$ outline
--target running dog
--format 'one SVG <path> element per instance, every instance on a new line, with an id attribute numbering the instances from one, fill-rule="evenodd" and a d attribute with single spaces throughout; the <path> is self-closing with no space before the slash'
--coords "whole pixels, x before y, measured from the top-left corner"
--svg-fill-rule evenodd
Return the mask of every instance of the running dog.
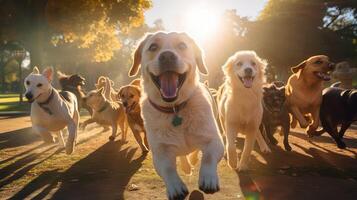
<path id="1" fill-rule="evenodd" d="M 56 133 L 60 144 L 64 146 L 67 154 L 73 153 L 77 138 L 77 132 L 80 116 L 79 117 L 77 98 L 73 93 L 64 91 L 59 93 L 51 84 L 53 77 L 53 68 L 47 68 L 43 70 L 42 74 L 40 74 L 38 68 L 34 66 L 33 72 L 24 79 L 26 91 L 25 96 L 31 104 L 31 116 L 32 126 L 35 132 L 41 135 L 45 142 L 53 143 L 54 139 L 51 133 Z M 62 131 L 67 126 L 69 135 L 66 144 L 64 141 Z"/>
<path id="2" fill-rule="evenodd" d="M 210 94 L 203 83 L 199 82 L 199 72 L 206 74 L 208 73 L 204 63 L 202 53 L 200 49 L 193 40 L 186 33 L 168 32 L 158 32 L 153 34 L 148 34 L 135 51 L 133 64 L 129 72 L 129 76 L 135 76 L 139 71 L 139 66 L 141 66 L 142 86 L 141 106 L 144 125 L 147 132 L 148 141 L 153 157 L 154 167 L 165 183 L 167 191 L 167 195 L 169 199 L 184 199 L 188 194 L 188 189 L 179 176 L 176 169 L 176 157 L 180 156 L 181 165 L 190 168 L 190 162 L 185 159 L 187 155 L 198 150 L 202 150 L 202 159 L 199 177 L 199 189 L 206 193 L 214 193 L 220 190 L 217 172 L 217 164 L 222 159 L 224 152 L 224 147 L 212 109 L 212 103 Z M 188 168 L 186 172 L 191 171 Z"/>
<path id="3" fill-rule="evenodd" d="M 222 125 L 223 125 L 226 137 L 226 144 L 228 164 L 233 169 L 238 168 L 239 171 L 247 170 L 251 152 L 253 149 L 256 138 L 260 149 L 264 153 L 271 152 L 262 135 L 259 128 L 262 120 L 263 112 L 263 107 L 262 103 L 263 97 L 263 92 L 264 70 L 266 65 L 265 61 L 258 57 L 254 51 L 239 51 L 229 58 L 225 65 L 222 68 L 224 72 L 226 79 L 220 89 L 220 93 L 218 99 L 220 116 Z M 245 134 L 245 139 L 244 146 L 240 162 L 238 167 L 237 159 L 238 155 L 236 151 L 235 141 L 238 133 Z"/>

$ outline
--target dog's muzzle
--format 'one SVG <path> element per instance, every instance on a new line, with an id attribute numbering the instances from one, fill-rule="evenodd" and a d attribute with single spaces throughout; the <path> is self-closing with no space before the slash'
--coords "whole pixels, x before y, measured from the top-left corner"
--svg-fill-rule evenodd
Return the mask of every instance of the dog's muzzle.
<path id="1" fill-rule="evenodd" d="M 27 92 L 25 95 L 25 96 L 29 103 L 32 103 L 34 101 L 33 96 L 34 95 L 30 92 Z"/>

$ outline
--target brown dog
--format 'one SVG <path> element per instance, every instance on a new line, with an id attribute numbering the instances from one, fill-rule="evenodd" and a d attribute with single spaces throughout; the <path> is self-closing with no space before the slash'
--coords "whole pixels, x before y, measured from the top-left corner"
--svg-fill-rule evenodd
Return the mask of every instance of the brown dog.
<path id="1" fill-rule="evenodd" d="M 140 79 L 134 79 L 129 85 L 123 86 L 119 89 L 118 95 L 118 99 L 120 99 L 124 107 L 124 110 L 127 116 L 127 120 L 130 127 L 136 140 L 142 151 L 144 153 L 148 152 L 148 144 L 146 134 L 146 132 L 144 128 L 143 120 L 141 117 L 140 98 L 141 96 Z M 142 139 L 140 133 L 143 132 L 144 134 L 144 144 Z"/>
<path id="2" fill-rule="evenodd" d="M 308 127 L 306 131 L 310 137 L 312 136 L 318 127 L 319 123 L 319 112 L 322 99 L 323 82 L 330 80 L 330 73 L 334 67 L 334 63 L 330 62 L 328 57 L 324 55 L 317 55 L 309 58 L 291 69 L 294 74 L 290 76 L 286 86 L 286 99 L 289 111 L 292 115 L 292 119 L 291 124 L 292 128 L 296 128 L 296 120 L 299 121 L 300 127 L 304 128 Z M 310 115 L 311 120 L 305 119 Z"/>

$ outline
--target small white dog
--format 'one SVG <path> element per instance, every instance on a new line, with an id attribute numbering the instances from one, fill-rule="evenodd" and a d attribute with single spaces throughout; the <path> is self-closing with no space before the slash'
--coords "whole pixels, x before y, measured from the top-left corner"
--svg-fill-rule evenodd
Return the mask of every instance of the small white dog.
<path id="1" fill-rule="evenodd" d="M 198 150 L 202 150 L 202 159 L 199 177 L 199 189 L 206 193 L 214 193 L 219 191 L 219 182 L 217 172 L 217 165 L 223 156 L 224 152 L 224 147 L 212 109 L 212 102 L 208 89 L 205 88 L 204 84 L 199 82 L 198 70 L 203 74 L 207 74 L 207 70 L 204 64 L 201 50 L 187 34 L 173 32 L 169 33 L 160 32 L 153 34 L 149 34 L 140 44 L 135 52 L 133 65 L 129 73 L 130 77 L 137 74 L 141 64 L 142 86 L 143 89 L 141 99 L 142 116 L 147 134 L 149 145 L 152 151 L 154 166 L 157 172 L 163 179 L 166 185 L 167 193 L 169 199 L 184 199 L 188 194 L 188 189 L 182 181 L 179 176 L 176 169 L 176 157 L 180 156 L 182 165 L 186 166 L 184 172 L 190 172 L 190 163 L 185 158 L 185 156 Z M 195 156 L 191 156 L 191 161 L 195 160 Z"/>
<path id="2" fill-rule="evenodd" d="M 219 102 L 219 110 L 222 124 L 225 130 L 227 142 L 226 146 L 229 166 L 235 170 L 237 167 L 237 155 L 235 142 L 237 133 L 245 134 L 245 140 L 244 147 L 239 166 L 239 170 L 244 170 L 248 169 L 248 161 L 256 139 L 262 152 L 270 152 L 270 150 L 263 138 L 259 129 L 262 119 L 263 110 L 262 103 L 263 91 L 262 87 L 264 79 L 264 70 L 267 63 L 260 58 L 259 58 L 254 51 L 239 51 L 231 57 L 228 60 L 222 68 L 226 77 L 225 84 L 224 82 L 220 89 L 220 93 L 218 98 Z"/>
<path id="3" fill-rule="evenodd" d="M 56 133 L 60 144 L 64 146 L 67 154 L 71 154 L 74 150 L 74 147 L 76 142 L 78 125 L 80 116 L 79 117 L 77 98 L 72 92 L 58 92 L 51 84 L 53 76 L 53 68 L 46 68 L 40 75 L 38 68 L 34 66 L 33 72 L 26 77 L 24 81 L 26 90 L 25 96 L 31 104 L 31 116 L 32 126 L 35 132 L 41 135 L 44 141 L 49 143 L 53 143 L 54 139 L 51 133 Z M 62 131 L 67 125 L 69 134 L 66 144 L 64 143 Z"/>

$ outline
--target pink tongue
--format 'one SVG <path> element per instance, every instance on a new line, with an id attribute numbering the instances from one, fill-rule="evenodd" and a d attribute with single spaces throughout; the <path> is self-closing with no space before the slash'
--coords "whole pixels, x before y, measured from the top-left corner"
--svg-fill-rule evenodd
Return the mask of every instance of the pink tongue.
<path id="1" fill-rule="evenodd" d="M 160 87 L 161 87 L 160 91 L 163 97 L 168 98 L 175 98 L 177 95 L 179 79 L 177 74 L 172 72 L 165 72 L 159 77 L 160 81 Z"/>
<path id="2" fill-rule="evenodd" d="M 248 88 L 252 87 L 253 82 L 253 78 L 249 77 L 244 77 L 243 79 L 243 83 L 246 88 Z"/>

